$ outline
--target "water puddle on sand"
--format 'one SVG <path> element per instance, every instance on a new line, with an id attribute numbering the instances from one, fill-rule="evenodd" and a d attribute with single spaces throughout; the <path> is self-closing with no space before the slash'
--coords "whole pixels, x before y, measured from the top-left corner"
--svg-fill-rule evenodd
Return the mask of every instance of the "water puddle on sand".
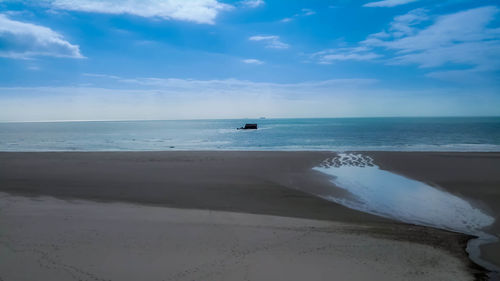
<path id="1" fill-rule="evenodd" d="M 478 238 L 469 240 L 467 251 L 471 259 L 478 264 L 492 271 L 500 271 L 496 266 L 480 258 L 480 245 L 497 241 L 496 237 L 481 230 L 494 222 L 494 218 L 486 214 L 479 209 L 474 207 L 466 200 L 418 181 L 414 180 L 380 169 L 373 161 L 371 157 L 359 154 L 349 153 L 340 153 L 336 157 L 325 160 L 320 166 L 313 169 L 332 176 L 332 182 L 337 186 L 350 192 L 353 196 L 349 198 L 325 197 L 325 199 L 332 201 L 353 209 L 413 224 L 434 227 L 475 236 Z"/>

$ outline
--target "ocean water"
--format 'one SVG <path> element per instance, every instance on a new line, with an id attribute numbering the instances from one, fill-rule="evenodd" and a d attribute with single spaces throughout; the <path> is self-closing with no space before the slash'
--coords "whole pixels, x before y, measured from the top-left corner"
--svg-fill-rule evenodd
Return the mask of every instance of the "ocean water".
<path id="1" fill-rule="evenodd" d="M 340 118 L 318 119 L 257 119 L 166 121 L 102 121 L 78 122 L 0 123 L 0 151 L 111 151 L 206 150 L 322 150 L 345 151 L 352 150 L 439 151 L 500 151 L 500 117 L 481 117 L 479 118 Z M 254 131 L 235 130 L 247 123 L 258 123 L 259 129 Z"/>

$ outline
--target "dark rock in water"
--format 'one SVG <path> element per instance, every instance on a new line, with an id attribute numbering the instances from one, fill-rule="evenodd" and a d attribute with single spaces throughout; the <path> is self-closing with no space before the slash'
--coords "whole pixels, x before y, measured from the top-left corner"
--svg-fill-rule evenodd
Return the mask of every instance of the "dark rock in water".
<path id="1" fill-rule="evenodd" d="M 256 129 L 258 128 L 257 124 L 251 124 L 247 123 L 247 125 L 246 123 L 244 127 L 237 128 L 240 129 L 245 129 L 243 130 L 250 129 Z"/>

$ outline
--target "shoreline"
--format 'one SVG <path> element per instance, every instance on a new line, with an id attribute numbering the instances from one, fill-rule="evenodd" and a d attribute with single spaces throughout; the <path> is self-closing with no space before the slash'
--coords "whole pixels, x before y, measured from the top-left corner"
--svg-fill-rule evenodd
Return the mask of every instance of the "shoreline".
<path id="1" fill-rule="evenodd" d="M 361 224 L 372 228 L 369 235 L 384 235 L 393 240 L 404 239 L 416 243 L 427 243 L 444 249 L 467 262 L 470 272 L 481 280 L 481 269 L 474 266 L 465 254 L 464 244 L 457 250 L 458 243 L 446 244 L 445 231 L 406 224 L 345 208 L 309 194 L 321 195 L 348 196 L 342 189 L 332 187 L 328 177 L 310 169 L 335 153 L 320 151 L 261 151 L 175 151 L 155 152 L 0 152 L 0 191 L 25 196 L 53 196 L 57 198 L 75 200 L 81 199 L 103 202 L 125 202 L 185 209 L 194 209 L 228 211 L 240 213 L 268 215 Z M 499 164 L 500 153 L 405 152 L 414 154 L 408 156 L 403 152 L 370 152 L 362 153 L 372 156 L 381 168 L 435 185 L 452 193 L 463 196 L 472 193 L 465 187 L 482 176 L 482 171 L 490 169 L 489 163 L 477 159 L 486 158 Z M 439 172 L 445 179 L 439 178 L 425 169 L 429 156 L 441 158 L 463 158 L 483 164 L 483 170 L 476 164 L 468 179 L 459 178 L 465 183 L 457 189 L 450 177 L 454 175 L 447 170 Z M 471 239 L 464 234 L 450 239 L 455 241 Z M 495 259 L 494 251 L 486 250 L 487 259 Z M 421 235 L 428 237 L 437 236 L 442 238 L 422 241 Z M 495 203 L 495 197 L 489 197 L 485 204 Z M 490 178 L 494 187 L 500 180 L 496 178 Z M 481 200 L 480 194 L 466 197 Z M 395 230 L 397 235 L 387 234 L 388 230 Z M 487 186 L 482 191 L 489 190 Z M 466 163 L 462 169 L 470 164 Z"/>
<path id="2" fill-rule="evenodd" d="M 326 148 L 311 148 L 303 149 L 296 147 L 289 147 L 277 149 L 275 147 L 266 149 L 260 148 L 250 148 L 243 150 L 240 148 L 213 148 L 199 149 L 168 147 L 168 149 L 151 149 L 147 150 L 141 149 L 136 150 L 122 149 L 103 149 L 99 150 L 79 149 L 44 149 L 0 150 L 0 153 L 160 153 L 183 152 L 252 152 L 256 153 L 271 152 L 291 152 L 336 153 L 348 153 L 352 152 L 367 153 L 455 153 L 459 154 L 464 153 L 500 153 L 500 145 L 492 144 L 480 144 L 480 146 L 484 145 L 489 146 L 498 146 L 498 148 L 492 149 L 470 149 L 468 150 L 463 148 L 437 149 L 430 149 L 430 147 L 426 147 L 421 149 L 406 149 L 394 147 L 390 148 L 373 146 L 373 149 L 363 149 L 363 147 L 336 148 L 334 147 L 330 149 Z M 456 145 L 468 145 L 466 144 L 453 144 Z M 436 145 L 428 145 L 434 147 Z"/>

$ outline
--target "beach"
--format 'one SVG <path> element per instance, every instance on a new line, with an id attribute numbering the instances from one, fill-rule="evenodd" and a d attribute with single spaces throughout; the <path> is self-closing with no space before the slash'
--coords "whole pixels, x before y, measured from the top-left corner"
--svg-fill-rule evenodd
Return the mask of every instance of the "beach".
<path id="1" fill-rule="evenodd" d="M 0 152 L 0 169 L 1 215 L 0 244 L 3 248 L 0 266 L 2 280 L 28 280 L 34 275 L 53 280 L 68 280 L 69 276 L 77 280 L 327 280 L 334 278 L 354 280 L 471 280 L 485 278 L 485 270 L 470 261 L 464 247 L 471 236 L 433 228 L 408 224 L 350 209 L 323 199 L 327 196 L 349 196 L 345 190 L 334 186 L 329 176 L 313 169 L 326 159 L 336 155 L 331 152 L 170 151 L 164 152 Z M 500 167 L 500 153 L 365 152 L 383 169 L 422 181 L 467 199 L 496 218 L 498 214 L 500 175 L 494 171 Z M 498 245 L 482 245 L 481 253 L 484 259 L 499 266 Z M 486 230 L 498 236 L 498 221 Z"/>
<path id="2" fill-rule="evenodd" d="M 487 211 L 495 217 L 495 221 L 487 231 L 499 237 L 500 233 L 500 153 L 480 153 L 466 152 L 458 153 L 428 152 L 424 153 L 406 152 L 364 152 L 375 158 L 381 168 L 415 179 L 419 180 L 465 198 L 475 206 Z M 485 260 L 493 261 L 498 267 L 500 263 L 500 242 L 481 246 L 481 254 Z"/>

